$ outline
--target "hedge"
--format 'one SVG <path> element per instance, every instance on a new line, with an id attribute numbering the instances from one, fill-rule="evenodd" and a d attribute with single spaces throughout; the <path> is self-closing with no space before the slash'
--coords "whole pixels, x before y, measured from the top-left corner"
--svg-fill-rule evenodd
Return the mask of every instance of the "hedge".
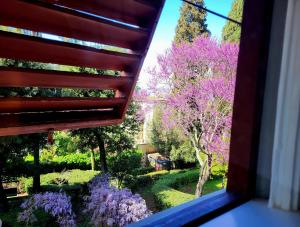
<path id="1" fill-rule="evenodd" d="M 88 153 L 72 153 L 74 154 L 70 154 L 63 156 L 58 156 L 54 157 L 52 161 L 46 162 L 40 162 L 40 170 L 41 174 L 51 173 L 54 172 L 60 172 L 64 170 L 80 169 L 83 170 L 91 170 L 91 161 L 90 154 Z M 8 175 L 13 176 L 33 176 L 35 167 L 33 161 L 34 160 L 29 159 L 29 160 L 12 163 L 6 166 L 5 171 Z M 98 159 L 96 159 L 96 164 L 98 161 Z"/>
<path id="2" fill-rule="evenodd" d="M 69 193 L 77 192 L 81 190 L 84 190 L 86 185 L 92 178 L 100 173 L 99 171 L 85 170 L 87 171 L 75 169 L 73 170 L 60 173 L 50 173 L 41 175 L 41 191 L 60 191 L 61 189 Z M 18 190 L 25 192 L 30 193 L 32 193 L 32 189 L 33 181 L 32 177 L 26 178 L 23 177 L 19 179 L 20 181 L 20 187 L 22 187 Z"/>
<path id="3" fill-rule="evenodd" d="M 194 169 L 192 170 L 181 171 L 179 172 L 171 171 L 170 174 L 163 176 L 155 182 L 151 189 L 152 194 L 153 193 L 156 204 L 158 208 L 163 209 L 175 206 L 193 199 L 196 197 L 193 195 L 176 190 L 182 185 L 186 185 L 193 182 L 197 182 L 199 175 L 199 169 Z"/>
<path id="4" fill-rule="evenodd" d="M 143 187 L 147 186 L 154 183 L 157 180 L 162 176 L 169 174 L 169 171 L 165 170 L 161 170 L 163 171 L 158 171 L 152 172 L 145 174 L 137 176 L 131 175 L 126 176 L 123 183 L 123 186 L 128 188 L 135 192 L 136 191 L 140 188 Z"/>

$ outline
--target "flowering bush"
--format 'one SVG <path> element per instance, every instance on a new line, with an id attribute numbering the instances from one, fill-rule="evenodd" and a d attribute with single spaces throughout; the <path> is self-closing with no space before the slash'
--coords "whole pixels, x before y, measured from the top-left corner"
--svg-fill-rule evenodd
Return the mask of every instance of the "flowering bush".
<path id="1" fill-rule="evenodd" d="M 52 216 L 60 226 L 69 227 L 76 226 L 75 221 L 75 216 L 72 210 L 72 205 L 69 196 L 62 192 L 59 193 L 48 192 L 44 193 L 34 194 L 32 197 L 28 199 L 23 203 L 22 202 L 21 208 L 25 210 L 19 214 L 18 219 L 19 222 L 24 222 L 28 225 L 37 221 L 36 217 L 34 213 L 37 209 L 41 209 Z"/>
<path id="2" fill-rule="evenodd" d="M 119 190 L 116 188 L 109 185 L 109 176 L 105 174 L 94 178 L 89 185 L 90 196 L 86 197 L 86 212 L 90 215 L 92 223 L 96 226 L 124 226 L 133 222 L 138 221 L 151 215 L 151 212 L 147 209 L 146 204 L 144 200 L 141 196 L 137 194 L 132 194 L 131 190 L 125 189 Z"/>

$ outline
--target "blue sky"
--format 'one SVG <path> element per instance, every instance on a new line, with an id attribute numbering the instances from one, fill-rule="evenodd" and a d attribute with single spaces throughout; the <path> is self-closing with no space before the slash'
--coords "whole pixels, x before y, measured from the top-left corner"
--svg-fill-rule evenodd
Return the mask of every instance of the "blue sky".
<path id="1" fill-rule="evenodd" d="M 146 58 L 140 75 L 139 82 L 140 86 L 144 86 L 150 76 L 146 74 L 147 68 L 155 66 L 156 64 L 157 55 L 163 53 L 166 49 L 170 47 L 172 42 L 175 35 L 175 30 L 180 14 L 180 9 L 182 2 L 181 0 L 166 0 L 166 2 L 155 33 L 149 50 Z M 219 13 L 227 16 L 232 4 L 233 0 L 204 0 L 205 6 L 209 9 Z M 220 39 L 221 37 L 222 29 L 225 24 L 225 20 L 209 13 L 207 15 L 207 20 L 208 28 L 211 32 L 213 37 Z"/>

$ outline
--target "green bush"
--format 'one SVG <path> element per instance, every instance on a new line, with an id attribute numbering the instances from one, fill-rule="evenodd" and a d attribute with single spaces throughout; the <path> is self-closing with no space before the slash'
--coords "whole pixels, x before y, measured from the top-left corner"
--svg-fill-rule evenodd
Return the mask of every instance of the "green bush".
<path id="1" fill-rule="evenodd" d="M 153 167 L 143 167 L 135 169 L 132 171 L 132 175 L 136 176 L 143 175 L 150 173 L 155 171 L 155 168 Z"/>
<path id="2" fill-rule="evenodd" d="M 62 156 L 57 156 L 53 157 L 51 161 L 40 161 L 40 170 L 41 174 L 45 174 L 53 172 L 60 172 L 66 170 L 78 169 L 83 170 L 91 170 L 91 159 L 89 153 L 75 153 Z M 32 156 L 27 156 L 23 161 L 12 163 L 6 167 L 6 173 L 12 176 L 32 176 L 35 168 L 34 165 Z M 100 159 L 98 154 L 96 157 L 96 163 Z"/>
<path id="3" fill-rule="evenodd" d="M 136 191 L 141 187 L 144 187 L 154 183 L 157 180 L 162 176 L 167 174 L 170 172 L 166 170 L 161 170 L 163 171 L 158 171 L 152 172 L 142 175 L 137 176 L 133 175 L 129 175 L 124 178 L 123 186 L 128 188 L 135 192 Z"/>
<path id="4" fill-rule="evenodd" d="M 117 178 L 119 188 L 122 184 L 124 179 L 127 175 L 133 175 L 134 170 L 135 170 L 141 167 L 142 152 L 140 151 L 124 151 L 119 154 L 113 157 L 110 157 L 108 161 L 109 166 L 109 170 L 112 176 Z"/>
<path id="5" fill-rule="evenodd" d="M 151 192 L 154 194 L 154 198 L 159 209 L 163 209 L 178 205 L 187 201 L 191 200 L 196 197 L 193 195 L 176 190 L 176 188 L 189 183 L 197 181 L 199 176 L 199 169 L 192 169 L 194 170 L 180 171 L 171 171 L 170 174 L 160 177 L 151 188 Z"/>
<path id="6" fill-rule="evenodd" d="M 84 189 L 86 184 L 95 176 L 101 172 L 97 171 L 93 171 L 89 170 L 85 171 L 76 169 L 74 170 L 68 171 L 60 173 L 50 173 L 41 175 L 41 191 L 58 191 L 62 189 L 64 191 L 72 193 L 72 192 Z M 24 178 L 24 177 L 19 179 L 24 191 L 28 193 L 32 192 L 33 179 L 31 177 L 29 178 Z M 59 184 L 57 183 L 57 179 L 64 179 L 65 184 Z"/>

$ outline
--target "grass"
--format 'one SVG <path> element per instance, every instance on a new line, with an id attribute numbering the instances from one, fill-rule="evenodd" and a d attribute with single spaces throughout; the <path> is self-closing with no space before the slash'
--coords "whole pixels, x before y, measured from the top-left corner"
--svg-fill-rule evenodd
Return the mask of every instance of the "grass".
<path id="1" fill-rule="evenodd" d="M 159 210 L 175 206 L 196 198 L 194 194 L 199 175 L 199 169 L 191 169 L 193 170 L 179 171 L 172 171 L 168 174 L 163 176 L 152 185 L 151 191 L 156 205 Z M 208 181 L 204 186 L 203 190 L 203 194 L 207 194 L 214 191 L 218 190 L 222 188 L 222 178 L 217 178 Z"/>
<path id="2" fill-rule="evenodd" d="M 217 179 L 212 179 L 206 182 L 203 188 L 203 195 L 208 194 L 215 191 L 222 189 L 222 181 L 224 181 L 220 178 L 215 178 Z M 194 195 L 195 193 L 197 182 L 193 182 L 186 185 L 183 185 L 176 190 L 189 194 Z"/>

